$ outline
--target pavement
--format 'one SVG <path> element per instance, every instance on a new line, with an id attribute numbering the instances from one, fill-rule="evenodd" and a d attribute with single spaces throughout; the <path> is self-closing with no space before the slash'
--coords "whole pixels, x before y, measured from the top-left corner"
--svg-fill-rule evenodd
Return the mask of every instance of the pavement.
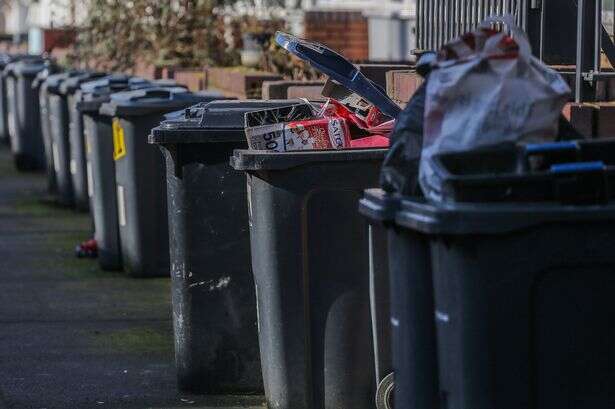
<path id="1" fill-rule="evenodd" d="M 175 381 L 169 278 L 133 279 L 122 274 L 101 271 L 95 260 L 77 259 L 73 254 L 75 245 L 91 236 L 91 221 L 88 215 L 57 206 L 47 197 L 45 177 L 41 174 L 17 173 L 13 168 L 10 154 L 4 146 L 0 151 L 0 409 L 152 408 L 157 409 L 194 408 L 263 408 L 263 397 L 199 396 L 178 392 Z"/>

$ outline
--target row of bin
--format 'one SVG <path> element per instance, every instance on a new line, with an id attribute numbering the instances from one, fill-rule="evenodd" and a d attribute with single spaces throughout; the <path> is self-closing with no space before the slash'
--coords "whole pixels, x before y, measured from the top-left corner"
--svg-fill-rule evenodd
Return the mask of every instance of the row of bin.
<path id="1" fill-rule="evenodd" d="M 377 387 L 371 326 L 368 231 L 355 206 L 364 188 L 377 186 L 379 167 L 386 150 L 290 153 L 283 155 L 248 150 L 244 130 L 244 113 L 256 110 L 289 105 L 289 101 L 232 101 L 214 93 L 192 93 L 176 84 L 144 80 L 129 76 L 76 70 L 60 71 L 46 60 L 28 57 L 6 65 L 3 85 L 7 87 L 8 124 L 18 120 L 20 127 L 9 126 L 10 143 L 18 169 L 46 169 L 49 190 L 60 204 L 91 212 L 101 269 L 122 270 L 135 277 L 171 276 L 176 358 L 180 389 L 203 393 L 265 393 L 271 408 L 355 407 L 372 408 Z M 390 374 L 390 357 L 378 366 L 384 375 Z M 22 94 L 10 92 L 13 82 L 22 84 Z M 23 113 L 12 105 L 27 107 Z"/>
<path id="2" fill-rule="evenodd" d="M 10 141 L 19 169 L 46 165 L 50 188 L 62 203 L 90 209 L 103 270 L 122 269 L 134 277 L 171 276 L 176 359 L 180 389 L 209 394 L 264 393 L 271 409 L 391 408 L 393 367 L 395 408 L 455 409 L 601 407 L 612 405 L 613 359 L 611 320 L 615 288 L 613 242 L 612 168 L 615 150 L 613 142 L 569 142 L 446 155 L 437 160 L 446 180 L 448 203 L 431 203 L 422 198 L 393 195 L 377 189 L 385 149 L 272 153 L 245 149 L 244 113 L 260 109 L 288 105 L 289 101 L 227 100 L 218 95 L 191 93 L 176 84 L 151 82 L 127 76 L 71 71 L 45 76 L 50 64 L 24 58 L 5 67 L 8 111 Z M 26 155 L 26 146 L 36 146 L 37 131 L 30 129 L 41 119 L 40 144 Z M 39 67 L 38 97 L 31 95 L 34 70 Z M 24 84 L 21 93 L 9 90 L 22 80 Z M 29 114 L 10 119 L 22 109 Z"/>

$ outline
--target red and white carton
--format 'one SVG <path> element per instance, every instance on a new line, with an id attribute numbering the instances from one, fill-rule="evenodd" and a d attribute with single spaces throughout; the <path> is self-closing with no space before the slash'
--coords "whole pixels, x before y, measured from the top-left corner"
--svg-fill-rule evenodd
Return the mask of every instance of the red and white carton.
<path id="1" fill-rule="evenodd" d="M 346 149 L 351 146 L 351 139 L 348 124 L 344 118 L 334 117 L 319 118 L 271 124 L 247 128 L 245 131 L 249 147 L 254 150 L 263 150 L 275 152 L 281 152 L 307 150 L 319 150 Z"/>

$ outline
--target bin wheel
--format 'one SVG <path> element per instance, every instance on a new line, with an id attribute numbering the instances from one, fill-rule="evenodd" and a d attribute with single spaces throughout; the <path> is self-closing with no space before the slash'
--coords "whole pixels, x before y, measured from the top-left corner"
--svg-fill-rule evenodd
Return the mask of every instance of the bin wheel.
<path id="1" fill-rule="evenodd" d="M 393 405 L 394 379 L 394 373 L 390 373 L 381 380 L 377 388 L 376 395 L 376 409 L 392 409 Z"/>

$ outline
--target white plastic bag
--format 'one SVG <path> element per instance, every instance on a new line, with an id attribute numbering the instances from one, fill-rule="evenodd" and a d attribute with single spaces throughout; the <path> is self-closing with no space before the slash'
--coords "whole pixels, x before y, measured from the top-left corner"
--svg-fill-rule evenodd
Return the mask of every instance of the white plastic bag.
<path id="1" fill-rule="evenodd" d="M 433 156 L 445 152 L 469 150 L 504 142 L 541 141 L 553 140 L 556 136 L 559 115 L 570 94 L 570 89 L 560 75 L 532 56 L 528 40 L 524 32 L 514 24 L 512 15 L 487 18 L 478 30 L 453 41 L 443 47 L 428 81 L 425 112 L 424 137 L 419 179 L 424 195 L 433 201 L 443 201 L 440 176 L 433 166 Z M 504 23 L 512 33 L 496 32 L 490 28 L 493 23 Z"/>

